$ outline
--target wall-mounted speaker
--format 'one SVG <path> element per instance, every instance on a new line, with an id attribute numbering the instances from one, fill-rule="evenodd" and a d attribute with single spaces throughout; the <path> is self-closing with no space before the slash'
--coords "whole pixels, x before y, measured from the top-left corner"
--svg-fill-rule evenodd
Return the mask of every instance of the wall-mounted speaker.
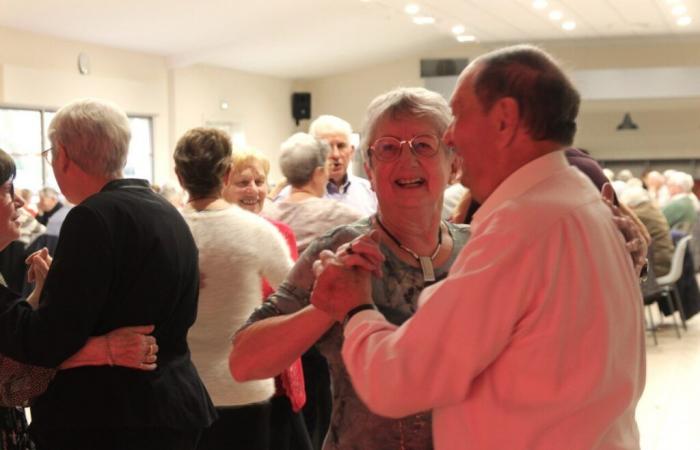
<path id="1" fill-rule="evenodd" d="M 311 115 L 311 94 L 304 92 L 300 92 L 298 93 L 293 93 L 292 98 L 292 115 L 296 122 L 296 125 L 299 125 L 299 121 L 303 119 L 310 119 Z"/>

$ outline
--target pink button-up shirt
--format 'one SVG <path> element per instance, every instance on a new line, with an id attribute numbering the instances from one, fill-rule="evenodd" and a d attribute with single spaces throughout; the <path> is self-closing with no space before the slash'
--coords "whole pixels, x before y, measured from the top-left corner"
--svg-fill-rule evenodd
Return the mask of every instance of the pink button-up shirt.
<path id="1" fill-rule="evenodd" d="M 549 449 L 554 450 L 639 449 L 639 434 L 633 413 L 644 386 L 645 369 L 642 306 L 638 282 L 620 234 L 591 182 L 567 163 L 561 151 L 534 160 L 507 178 L 485 202 L 473 220 L 472 237 L 456 260 L 447 279 L 422 291 L 418 313 L 401 327 L 389 324 L 378 311 L 365 311 L 352 318 L 345 328 L 344 361 L 360 398 L 377 414 L 398 417 L 432 408 L 436 449 Z"/>

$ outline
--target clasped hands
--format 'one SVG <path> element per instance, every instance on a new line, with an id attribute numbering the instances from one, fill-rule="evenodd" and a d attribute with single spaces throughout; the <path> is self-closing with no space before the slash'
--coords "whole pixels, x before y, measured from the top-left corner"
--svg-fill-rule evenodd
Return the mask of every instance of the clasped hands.
<path id="1" fill-rule="evenodd" d="M 381 266 L 385 258 L 378 246 L 378 231 L 372 231 L 338 247 L 336 251 L 324 250 L 319 255 L 319 259 L 314 263 L 313 268 L 316 279 L 311 296 L 311 303 L 318 309 L 323 311 L 337 321 L 342 322 L 349 311 L 359 305 L 371 303 L 371 275 L 382 277 Z"/>

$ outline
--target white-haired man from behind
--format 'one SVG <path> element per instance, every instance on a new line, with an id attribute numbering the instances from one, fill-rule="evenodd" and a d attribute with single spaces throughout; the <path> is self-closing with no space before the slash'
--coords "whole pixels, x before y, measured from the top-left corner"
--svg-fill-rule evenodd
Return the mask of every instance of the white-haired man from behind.
<path id="1" fill-rule="evenodd" d="M 338 117 L 330 115 L 321 115 L 310 124 L 309 134 L 316 138 L 327 142 L 330 148 L 327 159 L 329 180 L 327 184 L 325 197 L 336 200 L 353 208 L 365 215 L 370 215 L 376 213 L 377 199 L 371 188 L 369 181 L 361 177 L 349 173 L 348 168 L 354 154 L 355 149 L 351 142 L 352 128 L 348 122 Z M 288 186 L 281 190 L 275 201 L 287 198 L 292 188 Z"/>
<path id="2" fill-rule="evenodd" d="M 157 370 L 139 371 L 110 366 L 82 367 L 60 371 L 43 394 L 33 404 L 31 433 L 38 450 L 156 450 L 194 450 L 202 429 L 213 423 L 216 412 L 191 360 L 186 335 L 196 316 L 199 289 L 198 250 L 181 213 L 151 189 L 148 181 L 123 178 L 131 132 L 126 114 L 114 105 L 99 100 L 87 99 L 74 102 L 60 109 L 49 125 L 48 134 L 52 147 L 43 153 L 50 163 L 59 186 L 67 201 L 76 205 L 66 216 L 37 309 L 7 294 L 0 296 L 0 352 L 20 362 L 46 367 L 56 367 L 91 338 L 125 326 L 153 324 L 159 348 Z M 145 352 L 152 355 L 157 350 L 152 345 Z"/>

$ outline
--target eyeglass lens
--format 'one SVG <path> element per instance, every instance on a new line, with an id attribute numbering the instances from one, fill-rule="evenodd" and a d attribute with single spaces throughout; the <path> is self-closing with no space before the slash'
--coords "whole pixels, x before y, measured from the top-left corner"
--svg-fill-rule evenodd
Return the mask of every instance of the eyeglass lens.
<path id="1" fill-rule="evenodd" d="M 415 137 L 409 141 L 401 141 L 396 138 L 388 136 L 377 139 L 372 147 L 377 158 L 384 161 L 396 159 L 400 155 L 403 144 L 407 143 L 416 156 L 427 157 L 433 156 L 437 152 L 439 145 L 439 139 L 431 135 L 421 135 Z"/>

